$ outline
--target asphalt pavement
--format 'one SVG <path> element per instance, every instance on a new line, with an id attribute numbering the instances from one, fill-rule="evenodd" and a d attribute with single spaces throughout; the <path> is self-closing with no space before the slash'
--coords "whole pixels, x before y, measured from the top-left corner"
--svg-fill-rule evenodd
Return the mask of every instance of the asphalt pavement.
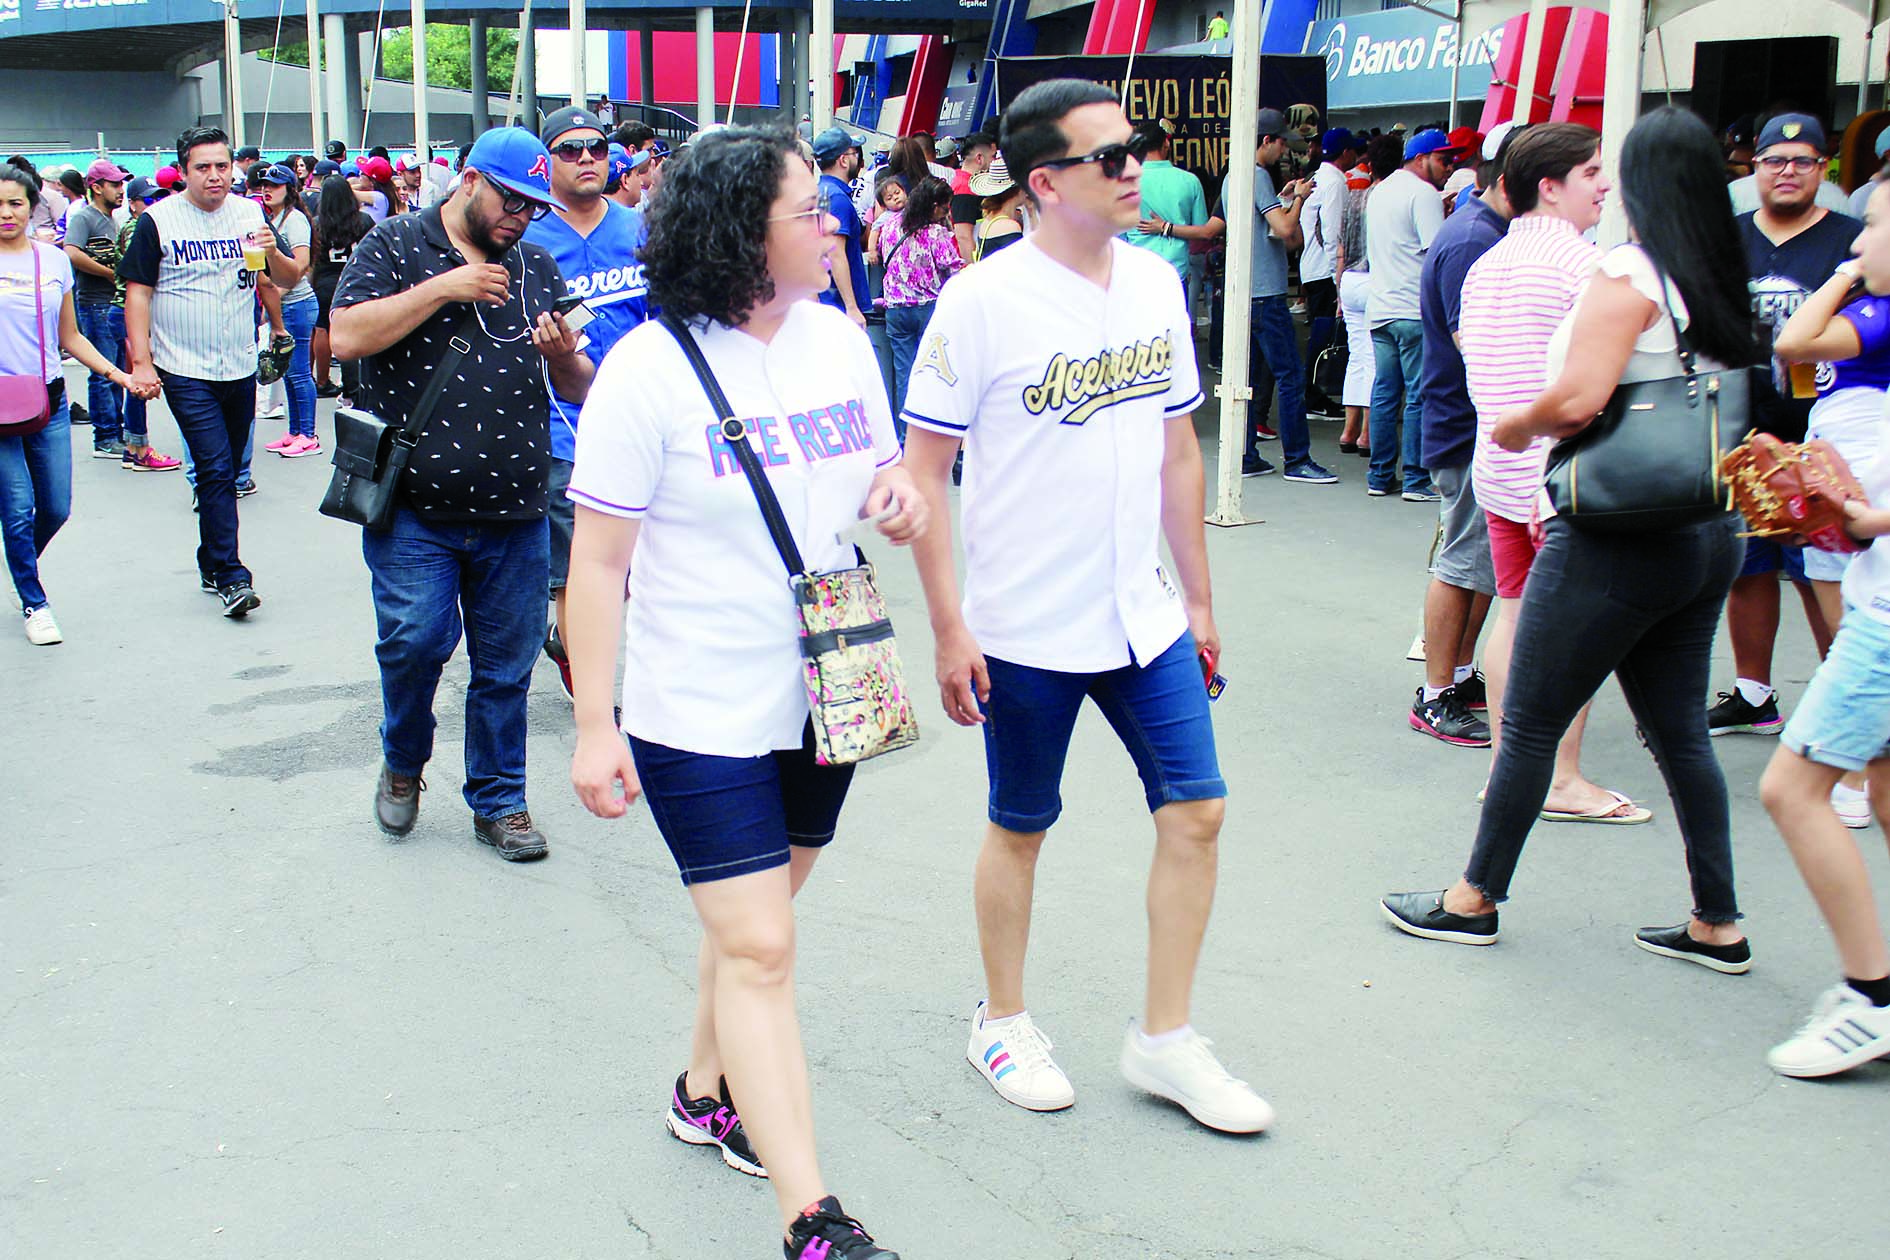
<path id="1" fill-rule="evenodd" d="M 1196 1024 L 1280 1112 L 1263 1138 L 1220 1137 L 1120 1081 L 1115 1056 L 1142 989 L 1143 890 L 1153 834 L 1129 759 L 1093 709 L 1081 719 L 1038 885 L 1029 1003 L 1078 1090 L 1072 1111 L 1035 1116 L 1002 1103 L 963 1061 L 968 1019 L 982 991 L 969 892 L 986 788 L 979 734 L 947 723 L 929 686 L 931 646 L 915 573 L 905 555 L 876 552 L 925 726 L 921 744 L 862 768 L 835 843 L 800 900 L 799 992 L 827 1180 L 849 1209 L 908 1260 L 1127 1260 L 1256 1256 L 1329 1260 L 1882 1255 L 1890 1064 L 1816 1084 L 1775 1078 L 1761 1059 L 1838 975 L 1828 938 L 1755 794 L 1773 739 L 1717 740 L 1733 797 L 1736 862 L 1757 965 L 1731 978 L 1633 949 L 1635 928 L 1681 921 L 1690 907 L 1674 813 L 1612 684 L 1600 696 L 1586 742 L 1590 776 L 1654 807 L 1648 826 L 1539 825 L 1525 854 L 1498 947 L 1474 950 L 1398 936 L 1378 916 L 1383 891 L 1444 886 L 1467 857 L 1487 755 L 1422 738 L 1404 720 L 1421 668 L 1403 659 L 1417 625 L 1435 508 L 1364 495 L 1364 460 L 1336 453 L 1337 425 L 1315 421 L 1315 453 L 1345 478 L 1337 487 L 1244 483 L 1265 524 L 1209 533 L 1228 689 L 1214 711 L 1229 799 L 1219 894 L 1197 989 Z M 542 660 L 530 704 L 531 809 L 552 842 L 548 861 L 515 868 L 476 842 L 459 792 L 465 657 L 448 666 L 419 827 L 393 844 L 371 822 L 380 712 L 372 614 L 356 530 L 316 515 L 328 461 L 256 455 L 257 496 L 242 501 L 243 551 L 265 605 L 245 623 L 226 622 L 194 580 L 195 524 L 183 478 L 92 461 L 85 428 L 75 430 L 76 511 L 43 568 L 67 642 L 52 649 L 0 634 L 0 1256 L 37 1259 L 775 1257 L 770 1190 L 666 1135 L 661 1117 L 689 1035 L 698 928 L 647 810 L 611 824 L 585 814 L 569 788 L 570 710 Z M 1789 596 L 1777 673 L 1789 709 L 1816 660 Z M 1884 901 L 1886 847 L 1876 829 L 1860 834 Z M 178 454 L 176 427 L 156 409 L 159 448 Z M 1714 681 L 1732 683 L 1722 634 Z"/>

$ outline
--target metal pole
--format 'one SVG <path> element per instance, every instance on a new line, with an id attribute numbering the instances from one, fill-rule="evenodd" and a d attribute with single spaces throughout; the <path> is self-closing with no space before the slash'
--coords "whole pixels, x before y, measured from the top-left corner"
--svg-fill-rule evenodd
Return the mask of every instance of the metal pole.
<path id="1" fill-rule="evenodd" d="M 523 25 L 518 47 L 519 99 L 520 116 L 524 125 L 534 132 L 539 128 L 537 74 L 536 19 L 532 10 L 532 0 L 526 0 L 522 19 Z"/>
<path id="2" fill-rule="evenodd" d="M 587 21 L 586 0 L 569 0 L 572 87 L 571 92 L 571 103 L 574 107 L 588 109 L 587 62 Z"/>
<path id="3" fill-rule="evenodd" d="M 710 7 L 698 7 L 696 11 L 696 46 L 697 128 L 704 127 L 714 120 L 715 103 L 714 64 L 714 10 Z"/>
<path id="4" fill-rule="evenodd" d="M 428 122 L 428 99 L 425 28 L 426 18 L 426 0 L 411 0 L 412 25 L 411 29 L 412 43 L 414 109 L 414 150 L 423 164 L 429 160 L 427 151 L 429 143 Z"/>
<path id="5" fill-rule="evenodd" d="M 307 0 L 306 11 L 309 69 L 308 82 L 310 101 L 311 135 L 310 153 L 320 157 L 325 137 L 323 96 L 321 19 L 317 9 L 317 0 Z"/>
<path id="6" fill-rule="evenodd" d="M 1604 88 L 1602 138 L 1602 165 L 1618 182 L 1619 160 L 1625 137 L 1639 114 L 1645 33 L 1646 0 L 1610 0 L 1607 60 L 1609 69 Z M 1618 189 L 1607 198 L 1599 233 L 1601 243 L 1608 247 L 1626 241 L 1628 224 Z"/>
<path id="7" fill-rule="evenodd" d="M 795 121 L 804 115 L 811 117 L 810 79 L 811 75 L 812 13 L 796 10 L 794 16 L 795 35 L 794 56 L 794 74 L 795 86 L 794 99 Z"/>
<path id="8" fill-rule="evenodd" d="M 810 45 L 810 70 L 812 81 L 812 129 L 817 134 L 832 125 L 834 108 L 834 0 L 812 0 L 812 21 Z"/>
<path id="9" fill-rule="evenodd" d="M 1253 395 L 1249 383 L 1252 249 L 1257 229 L 1253 193 L 1254 156 L 1257 148 L 1262 0 L 1235 0 L 1232 28 L 1232 97 L 1229 123 L 1228 184 L 1224 209 L 1227 223 L 1221 382 L 1216 391 L 1221 401 L 1216 506 L 1206 521 L 1225 528 L 1260 520 L 1243 515 L 1241 465 L 1244 452 L 1248 404 Z"/>
<path id="10" fill-rule="evenodd" d="M 491 127 L 489 69 L 488 21 L 482 17 L 471 17 L 468 22 L 469 56 L 469 73 L 471 92 L 471 126 L 475 137 Z"/>
<path id="11" fill-rule="evenodd" d="M 1860 116 L 1869 110 L 1869 91 L 1872 81 L 1872 67 L 1875 45 L 1875 32 L 1882 19 L 1882 0 L 1873 0 L 1866 18 L 1866 26 L 1863 62 L 1858 89 L 1857 112 Z"/>
<path id="12" fill-rule="evenodd" d="M 638 30 L 641 103 L 646 106 L 655 106 L 654 37 L 653 25 L 646 21 Z"/>
<path id="13" fill-rule="evenodd" d="M 225 88 L 224 112 L 231 143 L 235 147 L 243 147 L 246 143 L 246 124 L 241 79 L 241 30 L 235 0 L 226 0 L 224 19 L 225 65 L 227 70 Z"/>
<path id="14" fill-rule="evenodd" d="M 1455 130 L 1460 124 L 1461 103 L 1460 98 L 1460 70 L 1464 52 L 1464 12 L 1466 0 L 1457 0 L 1455 22 L 1455 46 L 1451 70 L 1450 108 L 1448 114 L 1450 129 Z"/>
<path id="15" fill-rule="evenodd" d="M 1535 120 L 1535 89 L 1543 46 L 1549 0 L 1532 0 L 1530 8 L 1517 89 L 1517 97 L 1514 121 L 1522 125 Z M 1610 9 L 1611 15 L 1610 36 L 1613 32 L 1612 14 L 1614 6 L 1611 0 Z M 1638 80 L 1638 62 L 1634 71 Z"/>

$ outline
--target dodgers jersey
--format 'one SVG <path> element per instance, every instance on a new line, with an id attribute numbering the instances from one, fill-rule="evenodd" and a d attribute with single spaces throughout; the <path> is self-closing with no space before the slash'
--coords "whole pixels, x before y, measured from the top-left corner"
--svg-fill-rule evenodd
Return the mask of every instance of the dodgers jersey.
<path id="1" fill-rule="evenodd" d="M 531 223 L 523 238 L 545 248 L 552 256 L 564 278 L 568 295 L 583 299 L 596 316 L 583 331 L 588 340 L 584 353 L 598 366 L 618 340 L 647 319 L 647 288 L 643 264 L 635 257 L 648 235 L 641 212 L 606 199 L 604 217 L 585 237 L 553 212 Z M 582 407 L 552 393 L 552 457 L 569 462 L 575 459 L 575 430 Z"/>
<path id="2" fill-rule="evenodd" d="M 1156 255 L 1114 239 L 1108 288 L 1098 287 L 1026 241 L 961 273 L 944 287 L 912 367 L 904 414 L 907 424 L 966 441 L 961 523 L 967 559 L 963 616 L 986 654 L 1009 662 L 1057 671 L 1093 673 L 1154 660 L 1188 629 L 1184 607 L 1160 560 L 1162 484 L 1167 421 L 1188 416 L 1202 400 L 1190 324 L 1173 268 Z"/>

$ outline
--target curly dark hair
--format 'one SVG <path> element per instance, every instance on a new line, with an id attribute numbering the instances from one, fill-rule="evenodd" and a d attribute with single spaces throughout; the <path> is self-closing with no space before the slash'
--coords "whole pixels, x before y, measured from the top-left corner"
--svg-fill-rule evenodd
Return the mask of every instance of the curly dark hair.
<path id="1" fill-rule="evenodd" d="M 701 136 L 666 167 L 664 184 L 648 213 L 648 241 L 640 252 L 652 304 L 687 321 L 706 317 L 731 326 L 774 297 L 774 285 L 765 260 L 768 216 L 789 160 L 800 160 L 795 136 L 785 131 L 751 127 L 724 128 Z"/>
<path id="2" fill-rule="evenodd" d="M 908 201 L 902 213 L 900 230 L 902 235 L 910 235 L 935 222 L 940 209 L 949 206 L 953 196 L 951 186 L 944 181 L 930 176 L 918 181 L 908 194 Z"/>

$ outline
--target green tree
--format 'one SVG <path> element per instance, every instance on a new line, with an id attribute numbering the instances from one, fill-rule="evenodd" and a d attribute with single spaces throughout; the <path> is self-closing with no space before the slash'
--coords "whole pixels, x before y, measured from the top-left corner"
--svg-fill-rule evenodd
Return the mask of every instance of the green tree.
<path id="1" fill-rule="evenodd" d="M 470 30 L 462 25 L 427 24 L 427 68 L 429 85 L 470 90 Z M 501 94 L 509 91 L 516 63 L 518 38 L 515 30 L 489 27 L 487 41 L 488 89 Z M 412 35 L 409 27 L 384 30 L 381 43 L 386 78 L 412 82 Z M 260 51 L 260 58 L 287 65 L 308 66 L 307 42 L 296 42 Z M 324 63 L 328 62 L 328 51 L 324 47 Z"/>

